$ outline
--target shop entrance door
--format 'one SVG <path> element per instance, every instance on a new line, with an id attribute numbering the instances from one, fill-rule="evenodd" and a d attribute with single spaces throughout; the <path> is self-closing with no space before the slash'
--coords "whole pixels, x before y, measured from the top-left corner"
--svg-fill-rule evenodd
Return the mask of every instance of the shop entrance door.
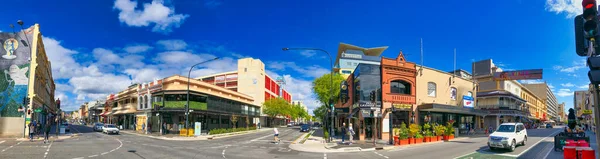
<path id="1" fill-rule="evenodd" d="M 365 139 L 369 140 L 372 139 L 373 136 L 372 132 L 373 134 L 373 124 L 374 118 L 364 118 L 365 126 Z"/>

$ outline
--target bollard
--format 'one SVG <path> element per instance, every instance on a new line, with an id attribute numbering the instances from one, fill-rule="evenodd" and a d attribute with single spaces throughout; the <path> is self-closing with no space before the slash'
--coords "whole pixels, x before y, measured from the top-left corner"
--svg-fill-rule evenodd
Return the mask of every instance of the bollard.
<path id="1" fill-rule="evenodd" d="M 576 147 L 574 146 L 564 146 L 563 149 L 563 158 L 566 159 L 577 159 L 577 154 Z"/>
<path id="2" fill-rule="evenodd" d="M 580 156 L 580 159 L 593 159 L 597 158 L 595 156 L 595 150 L 594 150 L 590 147 L 583 147 L 585 148 L 581 148 L 579 152 Z"/>

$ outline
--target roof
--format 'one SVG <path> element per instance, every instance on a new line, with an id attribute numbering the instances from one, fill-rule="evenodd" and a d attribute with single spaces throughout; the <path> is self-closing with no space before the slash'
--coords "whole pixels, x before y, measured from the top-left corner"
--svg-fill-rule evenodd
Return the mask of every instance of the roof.
<path id="1" fill-rule="evenodd" d="M 389 47 L 387 46 L 376 47 L 370 48 L 365 48 L 349 44 L 344 43 L 340 43 L 338 47 L 337 55 L 336 57 L 335 64 L 333 65 L 338 65 L 341 55 L 341 54 L 347 50 L 357 50 L 362 51 L 364 55 L 371 56 L 379 56 Z"/>

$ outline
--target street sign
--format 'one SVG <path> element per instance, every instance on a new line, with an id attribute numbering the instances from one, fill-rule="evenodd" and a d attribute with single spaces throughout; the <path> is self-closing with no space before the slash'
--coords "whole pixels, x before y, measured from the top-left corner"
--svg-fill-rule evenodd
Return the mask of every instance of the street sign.
<path id="1" fill-rule="evenodd" d="M 37 113 L 43 112 L 42 111 L 42 109 L 40 108 L 38 108 L 33 111 Z"/>
<path id="2" fill-rule="evenodd" d="M 592 110 L 584 110 L 583 109 L 582 114 L 593 114 Z"/>

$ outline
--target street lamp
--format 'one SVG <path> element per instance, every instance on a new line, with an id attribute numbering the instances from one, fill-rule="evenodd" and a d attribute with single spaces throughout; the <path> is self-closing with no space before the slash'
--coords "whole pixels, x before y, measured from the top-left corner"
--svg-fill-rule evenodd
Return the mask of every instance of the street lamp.
<path id="1" fill-rule="evenodd" d="M 333 115 L 334 117 L 333 104 L 333 72 L 333 62 L 331 54 L 329 53 L 325 50 L 318 48 L 282 48 L 283 51 L 294 50 L 307 50 L 320 51 L 324 52 L 329 56 L 330 60 L 331 71 L 330 80 L 330 94 L 329 98 L 330 110 L 330 117 L 332 118 L 330 123 L 331 123 L 329 131 L 330 136 L 333 136 L 333 126 L 334 122 Z"/>
<path id="2" fill-rule="evenodd" d="M 190 76 L 192 69 L 198 65 L 208 62 L 213 61 L 218 59 L 218 57 L 216 57 L 216 58 L 204 61 L 196 64 L 191 67 L 188 73 L 187 79 L 188 77 L 187 88 L 187 95 L 185 109 L 185 129 L 189 128 L 188 127 L 189 109 L 189 105 L 190 87 Z"/>

